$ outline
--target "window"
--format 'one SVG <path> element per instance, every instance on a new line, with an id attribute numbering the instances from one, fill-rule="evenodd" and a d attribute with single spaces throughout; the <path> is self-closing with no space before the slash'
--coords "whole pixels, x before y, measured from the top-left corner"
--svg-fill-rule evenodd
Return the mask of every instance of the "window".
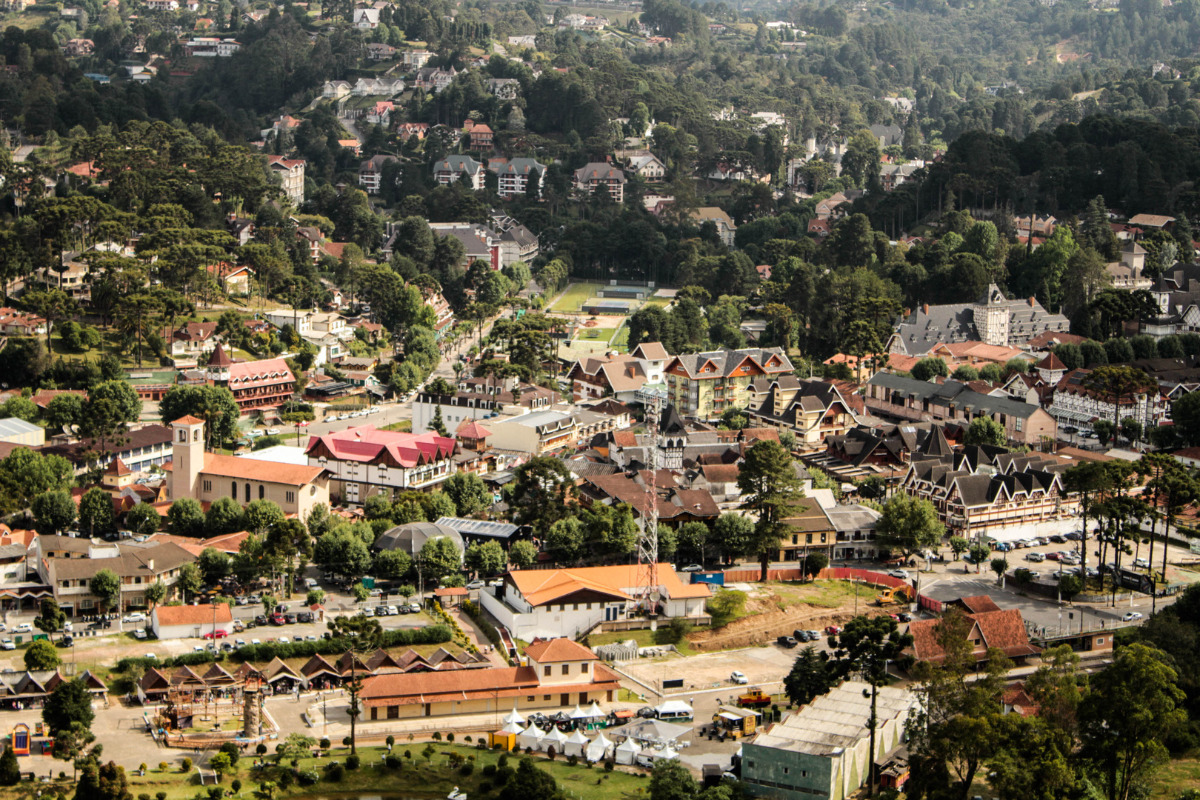
<path id="1" fill-rule="evenodd" d="M 547 694 L 543 696 L 543 701 L 548 701 L 551 699 L 551 695 Z"/>
<path id="2" fill-rule="evenodd" d="M 179 430 L 179 443 L 187 443 L 187 435 L 186 430 Z"/>
<path id="3" fill-rule="evenodd" d="M 294 491 L 286 491 L 285 501 L 290 504 L 295 502 L 296 496 Z"/>
<path id="4" fill-rule="evenodd" d="M 581 673 L 586 674 L 590 671 L 589 670 L 590 664 L 586 662 L 581 664 Z"/>
<path id="5" fill-rule="evenodd" d="M 203 492 L 207 493 L 212 491 L 212 484 L 210 480 L 206 479 L 202 481 L 203 487 Z"/>
<path id="6" fill-rule="evenodd" d="M 579 607 L 579 604 L 574 602 L 572 610 L 574 611 L 578 611 Z"/>
<path id="7" fill-rule="evenodd" d="M 569 675 L 570 664 L 563 664 L 561 668 L 561 675 Z"/>
<path id="8" fill-rule="evenodd" d="M 527 696 L 527 702 L 534 702 L 535 700 L 535 696 Z"/>
<path id="9" fill-rule="evenodd" d="M 549 677 L 552 673 L 552 668 L 549 664 L 544 667 L 544 676 Z"/>
<path id="10" fill-rule="evenodd" d="M 813 536 L 811 533 L 807 534 L 806 535 L 806 544 L 812 544 L 813 542 Z"/>
<path id="11" fill-rule="evenodd" d="M 258 499 L 261 500 L 265 498 L 265 487 L 260 484 L 258 488 Z"/>
<path id="12" fill-rule="evenodd" d="M 231 495 L 232 499 L 236 500 L 238 495 L 237 488 L 237 482 L 233 481 L 231 484 Z"/>
<path id="13" fill-rule="evenodd" d="M 246 503 L 249 503 L 251 499 L 251 487 L 248 481 L 245 485 L 244 497 Z"/>

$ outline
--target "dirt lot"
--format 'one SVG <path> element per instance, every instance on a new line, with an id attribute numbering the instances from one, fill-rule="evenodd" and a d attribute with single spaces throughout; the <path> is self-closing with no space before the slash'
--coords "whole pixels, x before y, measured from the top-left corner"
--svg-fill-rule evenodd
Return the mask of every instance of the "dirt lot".
<path id="1" fill-rule="evenodd" d="M 820 581 L 807 584 L 764 584 L 748 593 L 746 605 L 746 616 L 718 629 L 697 632 L 688 637 L 691 648 L 698 651 L 724 650 L 771 643 L 779 636 L 792 634 L 796 628 L 822 630 L 828 625 L 843 624 L 857 614 L 875 615 L 888 612 L 871 604 L 877 589 L 866 586 L 852 586 L 846 582 Z M 857 606 L 853 595 L 858 590 Z"/>
<path id="2" fill-rule="evenodd" d="M 781 680 L 791 667 L 797 652 L 771 645 L 767 646 L 651 661 L 630 662 L 620 666 L 623 670 L 649 686 L 660 689 L 662 680 L 685 677 L 684 688 L 668 690 L 674 692 L 701 691 L 728 686 L 731 695 L 738 690 L 729 681 L 730 674 L 737 669 L 745 673 L 750 685 L 770 684 Z"/>

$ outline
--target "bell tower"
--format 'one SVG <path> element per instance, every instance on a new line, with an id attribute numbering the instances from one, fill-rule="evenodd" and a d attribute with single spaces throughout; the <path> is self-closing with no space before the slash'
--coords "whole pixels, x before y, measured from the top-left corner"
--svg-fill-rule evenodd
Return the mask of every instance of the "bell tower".
<path id="1" fill-rule="evenodd" d="M 204 420 L 188 415 L 171 422 L 173 447 L 170 497 L 172 501 L 186 497 L 195 498 L 198 478 L 204 466 L 205 456 L 205 447 Z"/>

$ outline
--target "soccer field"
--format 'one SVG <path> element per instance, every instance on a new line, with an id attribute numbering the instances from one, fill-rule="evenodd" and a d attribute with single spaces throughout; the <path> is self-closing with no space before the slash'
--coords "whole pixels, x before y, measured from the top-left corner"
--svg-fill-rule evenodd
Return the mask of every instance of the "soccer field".
<path id="1" fill-rule="evenodd" d="M 596 291 L 601 287 L 597 283 L 572 283 L 548 309 L 553 312 L 564 313 L 578 313 L 585 302 L 596 296 Z"/>

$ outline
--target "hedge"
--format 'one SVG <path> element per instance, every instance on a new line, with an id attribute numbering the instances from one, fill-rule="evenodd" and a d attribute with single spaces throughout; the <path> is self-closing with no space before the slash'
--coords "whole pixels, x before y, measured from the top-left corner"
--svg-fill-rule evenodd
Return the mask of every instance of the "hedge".
<path id="1" fill-rule="evenodd" d="M 340 637 L 313 641 L 292 642 L 288 643 L 269 641 L 256 645 L 248 645 L 237 649 L 231 653 L 193 652 L 174 657 L 159 659 L 139 657 L 122 658 L 115 666 L 118 672 L 128 672 L 131 667 L 136 665 L 146 669 L 153 668 L 203 665 L 228 658 L 235 662 L 268 662 L 277 657 L 284 659 L 317 655 L 340 656 L 350 649 L 347 640 Z M 423 644 L 443 644 L 452 641 L 452 631 L 446 625 L 432 625 L 421 628 L 384 631 L 380 645 L 384 648 L 408 646 Z"/>

